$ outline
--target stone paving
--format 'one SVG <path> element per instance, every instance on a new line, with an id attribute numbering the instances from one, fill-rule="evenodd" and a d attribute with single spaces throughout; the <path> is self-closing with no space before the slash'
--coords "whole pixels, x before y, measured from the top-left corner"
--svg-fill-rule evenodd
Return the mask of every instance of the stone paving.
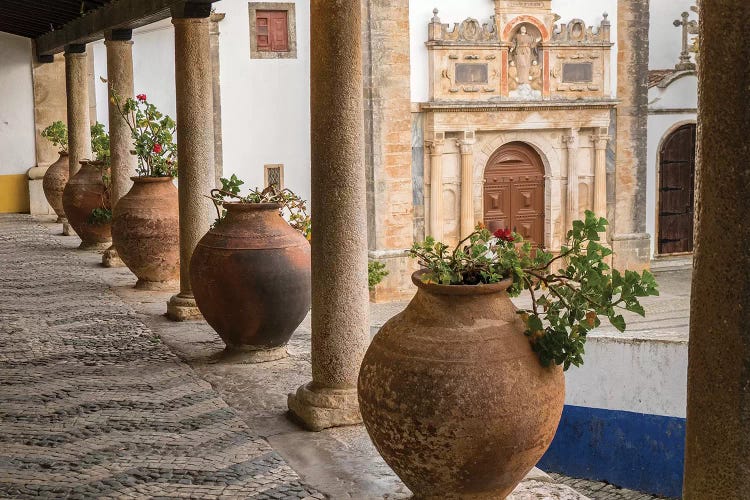
<path id="1" fill-rule="evenodd" d="M 309 317 L 290 342 L 288 359 L 251 366 L 217 358 L 224 344 L 205 322 L 172 323 L 162 316 L 171 293 L 134 291 L 135 277 L 126 269 L 100 268 L 100 253 L 76 251 L 77 237 L 59 237 L 59 225 L 26 216 L 0 216 L 0 497 L 27 498 L 34 496 L 85 498 L 97 497 L 290 498 L 302 497 L 364 500 L 410 498 L 410 493 L 377 454 L 362 426 L 332 429 L 319 433 L 304 432 L 286 418 L 286 394 L 310 378 Z M 646 500 L 654 497 L 594 482 L 546 475 L 537 470 L 512 493 L 508 500 Z M 403 304 L 372 305 L 374 325 L 400 311 Z"/>
<path id="2" fill-rule="evenodd" d="M 269 443 L 253 432 L 211 386 L 174 355 L 144 324 L 79 258 L 57 245 L 43 228 L 20 216 L 0 217 L 0 496 L 6 498 L 91 498 L 126 497 L 213 498 L 221 496 L 263 498 L 326 498 L 321 493 L 305 485 Z"/>

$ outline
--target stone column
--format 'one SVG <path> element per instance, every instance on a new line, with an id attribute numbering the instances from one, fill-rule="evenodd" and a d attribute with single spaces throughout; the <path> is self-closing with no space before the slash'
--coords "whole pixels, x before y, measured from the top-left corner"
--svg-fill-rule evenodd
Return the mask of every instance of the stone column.
<path id="1" fill-rule="evenodd" d="M 332 2 L 328 0 L 311 0 L 311 71 L 312 189 L 311 210 L 318 222 L 312 241 L 312 381 L 288 396 L 289 411 L 307 428 L 316 431 L 331 427 L 361 423 L 356 391 L 359 368 L 369 341 L 369 305 L 367 280 L 366 183 L 364 164 L 364 134 L 361 7 L 359 2 Z"/>
<path id="2" fill-rule="evenodd" d="M 175 45 L 176 114 L 179 173 L 180 264 L 180 293 L 172 297 L 168 304 L 168 318 L 177 321 L 199 318 L 200 314 L 195 302 L 190 282 L 189 267 L 191 256 L 198 242 L 208 231 L 215 215 L 211 201 L 206 197 L 215 184 L 212 77 L 212 71 L 210 55 L 209 26 L 210 5 L 185 4 L 191 7 L 191 12 L 173 13 Z"/>
<path id="3" fill-rule="evenodd" d="M 617 97 L 620 101 L 617 108 L 616 160 L 615 183 L 615 214 L 611 223 L 613 258 L 615 267 L 639 270 L 650 266 L 650 236 L 646 233 L 647 157 L 649 31 L 649 0 L 618 0 L 618 41 L 618 82 Z"/>
<path id="4" fill-rule="evenodd" d="M 595 148 L 594 179 L 594 213 L 599 217 L 607 217 L 607 190 L 606 153 L 609 137 L 604 135 L 598 135 L 591 138 Z"/>
<path id="5" fill-rule="evenodd" d="M 473 195 L 473 181 L 474 160 L 473 147 L 474 141 L 468 140 L 457 141 L 460 149 L 461 161 L 461 192 L 460 239 L 467 238 L 475 229 Z"/>
<path id="6" fill-rule="evenodd" d="M 65 52 L 65 65 L 66 85 L 69 161 L 70 179 L 80 170 L 80 161 L 87 159 L 92 159 L 89 106 L 89 95 L 88 60 L 86 52 L 86 46 L 82 44 L 66 45 Z M 63 235 L 69 235 L 74 234 L 66 219 L 63 223 Z"/>
<path id="7" fill-rule="evenodd" d="M 746 245 L 750 239 L 750 226 L 747 222 L 750 185 L 747 132 L 750 128 L 750 103 L 747 98 L 747 83 L 750 79 L 750 67 L 740 63 L 727 72 L 725 62 L 728 54 L 744 54 L 747 50 L 747 23 L 750 19 L 750 4 L 745 0 L 703 0 L 701 10 L 699 71 L 698 150 L 696 181 L 696 224 L 690 324 L 687 399 L 687 427 L 683 499 L 690 500 L 747 498 L 750 485 L 750 351 L 750 254 Z"/>
<path id="8" fill-rule="evenodd" d="M 125 121 L 121 116 L 112 100 L 108 99 L 110 147 L 111 157 L 111 189 L 110 193 L 111 205 L 113 209 L 117 203 L 129 190 L 132 185 L 131 177 L 136 175 L 137 159 L 131 152 L 133 148 L 133 141 L 131 131 Z M 132 29 L 108 31 L 105 38 L 105 44 L 107 52 L 107 69 L 108 91 L 113 88 L 123 99 L 134 98 L 132 43 Z M 103 255 L 102 262 L 105 267 L 120 267 L 124 265 L 120 259 L 115 248 L 111 246 Z"/>
<path id="9" fill-rule="evenodd" d="M 577 167 L 579 138 L 577 129 L 571 129 L 568 135 L 562 139 L 565 144 L 567 149 L 567 183 L 566 206 L 566 224 L 564 233 L 571 229 L 573 221 L 579 218 L 578 181 L 578 171 Z"/>
<path id="10" fill-rule="evenodd" d="M 430 151 L 430 212 L 428 234 L 438 241 L 442 241 L 443 235 L 443 174 L 442 161 L 444 141 L 440 140 L 435 140 L 428 144 Z"/>

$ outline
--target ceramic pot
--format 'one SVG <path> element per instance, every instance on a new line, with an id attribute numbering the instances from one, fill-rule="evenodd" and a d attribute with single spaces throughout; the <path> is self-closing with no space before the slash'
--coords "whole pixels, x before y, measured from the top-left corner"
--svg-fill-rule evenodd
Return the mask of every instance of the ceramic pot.
<path id="1" fill-rule="evenodd" d="M 52 164 L 48 168 L 43 179 L 43 191 L 48 202 L 58 217 L 59 223 L 65 216 L 62 199 L 64 189 L 69 179 L 69 156 L 67 152 L 60 152 L 59 158 Z"/>
<path id="2" fill-rule="evenodd" d="M 311 299 L 311 255 L 309 242 L 282 218 L 278 204 L 229 203 L 224 205 L 227 211 L 226 218 L 202 238 L 193 254 L 190 266 L 190 280 L 197 305 L 207 322 L 215 329 L 227 346 L 228 351 L 241 351 L 247 353 L 246 359 L 250 362 L 277 359 L 286 355 L 285 346 L 310 309 Z"/>
<path id="3" fill-rule="evenodd" d="M 113 244 L 123 262 L 138 278 L 136 288 L 150 290 L 178 289 L 180 266 L 178 193 L 171 177 L 132 177 L 133 185 L 127 194 L 120 199 L 114 208 L 112 230 Z"/>
<path id="4" fill-rule="evenodd" d="M 91 216 L 94 209 L 110 207 L 109 192 L 105 187 L 102 177 L 103 162 L 94 161 L 82 161 L 80 170 L 68 182 L 63 192 L 63 204 L 64 212 L 71 226 L 82 241 L 80 249 L 106 249 L 111 241 L 111 223 L 91 223 Z"/>
<path id="5" fill-rule="evenodd" d="M 564 377 L 561 367 L 543 368 L 524 333 L 524 326 L 506 292 L 510 279 L 498 284 L 470 286 L 448 286 L 422 283 L 420 271 L 411 276 L 419 291 L 404 311 L 386 323 L 372 341 L 361 366 L 358 388 L 361 413 L 369 435 L 383 458 L 419 499 L 504 499 L 542 457 L 554 437 L 564 404 Z"/>

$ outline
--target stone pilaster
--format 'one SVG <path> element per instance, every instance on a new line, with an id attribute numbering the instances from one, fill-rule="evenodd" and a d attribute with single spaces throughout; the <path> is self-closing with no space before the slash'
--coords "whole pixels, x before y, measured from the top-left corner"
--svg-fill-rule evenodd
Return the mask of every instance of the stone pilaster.
<path id="1" fill-rule="evenodd" d="M 328 0 L 311 0 L 311 71 L 312 191 L 311 208 L 316 219 L 325 222 L 317 225 L 312 242 L 312 381 L 288 396 L 290 412 L 310 430 L 361 423 L 356 390 L 359 368 L 369 341 L 369 300 L 367 284 L 366 185 L 364 163 L 364 133 L 361 10 L 360 2 L 332 2 Z"/>
<path id="2" fill-rule="evenodd" d="M 401 300 L 413 297 L 415 288 L 409 278 L 416 265 L 406 252 L 413 245 L 414 206 L 413 201 L 412 176 L 410 68 L 409 0 L 364 0 L 362 4 L 363 12 L 363 53 L 365 128 L 368 216 L 369 257 L 384 263 L 389 274 L 371 293 L 371 298 L 376 301 Z"/>
<path id="3" fill-rule="evenodd" d="M 89 105 L 89 86 L 88 59 L 85 45 L 68 45 L 65 50 L 65 64 L 67 107 L 68 140 L 70 179 L 81 169 L 80 161 L 87 159 L 92 159 Z M 63 235 L 74 235 L 73 231 L 65 219 L 63 225 Z"/>
<path id="4" fill-rule="evenodd" d="M 219 13 L 213 12 L 210 17 L 210 45 L 212 72 L 213 106 L 214 146 L 214 154 L 215 184 L 218 189 L 222 186 L 220 180 L 223 176 L 223 143 L 221 114 L 221 100 L 219 34 L 220 36 L 219 24 L 225 17 L 225 13 Z"/>
<path id="5" fill-rule="evenodd" d="M 565 233 L 572 228 L 573 222 L 579 218 L 578 181 L 578 170 L 577 163 L 578 159 L 579 137 L 577 129 L 571 129 L 566 136 L 562 137 L 567 150 L 567 181 L 566 204 L 566 220 Z"/>
<path id="6" fill-rule="evenodd" d="M 458 141 L 461 159 L 461 193 L 460 197 L 461 201 L 460 224 L 460 239 L 466 238 L 473 232 L 475 228 L 473 195 L 474 173 L 474 154 L 473 149 L 474 141 L 465 139 Z"/>
<path id="7" fill-rule="evenodd" d="M 429 226 L 427 230 L 427 234 L 436 240 L 441 241 L 443 237 L 443 220 L 444 216 L 443 203 L 443 158 L 444 141 L 440 140 L 434 140 L 427 145 L 429 149 L 430 159 L 430 173 L 429 171 L 430 191 Z"/>
<path id="8" fill-rule="evenodd" d="M 112 100 L 108 99 L 108 106 L 111 164 L 111 189 L 110 196 L 112 209 L 129 190 L 132 185 L 131 177 L 136 175 L 137 159 L 131 152 L 133 145 L 132 133 L 125 121 L 121 116 Z M 115 30 L 107 33 L 105 43 L 107 54 L 107 70 L 108 90 L 113 89 L 124 99 L 134 97 L 132 42 L 132 30 Z M 120 259 L 115 248 L 111 246 L 103 255 L 102 262 L 105 267 L 120 267 L 124 265 Z"/>
<path id="9" fill-rule="evenodd" d="M 750 255 L 747 248 L 750 230 L 747 220 L 750 189 L 747 131 L 750 127 L 750 103 L 747 98 L 750 68 L 740 63 L 727 72 L 725 60 L 728 54 L 744 54 L 747 50 L 747 25 L 750 20 L 750 4 L 744 0 L 702 0 L 701 7 L 699 73 L 698 152 L 696 178 L 696 232 L 690 321 L 684 499 L 690 500 L 747 498 L 750 481 L 750 345 Z"/>
<path id="10" fill-rule="evenodd" d="M 173 14 L 175 41 L 176 118 L 179 174 L 180 264 L 180 293 L 171 298 L 168 304 L 168 315 L 171 320 L 181 321 L 200 317 L 190 284 L 189 269 L 190 260 L 199 240 L 207 233 L 215 215 L 211 202 L 206 196 L 215 185 L 213 116 L 212 73 L 210 53 L 209 26 L 210 4 L 206 4 L 206 8 L 196 5 L 197 11 Z"/>
<path id="11" fill-rule="evenodd" d="M 647 158 L 648 93 L 649 31 L 649 0 L 618 0 L 618 85 L 617 96 L 620 101 L 617 107 L 617 126 L 615 192 L 615 215 L 612 224 L 612 248 L 614 252 L 613 262 L 617 268 L 640 269 L 650 267 L 650 237 L 646 232 Z"/>
<path id="12" fill-rule="evenodd" d="M 594 169 L 594 213 L 599 217 L 607 217 L 607 187 L 606 156 L 608 143 L 610 138 L 605 135 L 598 135 L 591 138 L 595 148 Z"/>

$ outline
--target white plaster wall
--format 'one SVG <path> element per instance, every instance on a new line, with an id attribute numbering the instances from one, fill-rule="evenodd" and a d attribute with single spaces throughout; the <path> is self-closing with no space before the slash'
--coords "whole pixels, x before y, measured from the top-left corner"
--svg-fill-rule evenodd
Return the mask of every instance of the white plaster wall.
<path id="1" fill-rule="evenodd" d="M 585 362 L 582 368 L 572 367 L 566 374 L 566 404 L 586 407 L 685 418 L 686 404 L 688 346 L 686 341 L 638 340 L 624 339 L 602 336 L 592 336 L 587 340 Z"/>
<path id="2" fill-rule="evenodd" d="M 656 224 L 658 216 L 657 209 L 658 173 L 659 151 L 662 143 L 668 134 L 685 123 L 696 123 L 697 117 L 697 76 L 687 76 L 673 82 L 666 90 L 654 87 L 649 90 L 649 108 L 652 112 L 648 119 L 648 142 L 647 146 L 648 156 L 647 183 L 647 231 L 651 236 L 651 256 L 655 255 L 658 237 Z M 695 110 L 691 112 L 662 114 L 654 114 L 653 111 L 675 109 Z"/>
<path id="3" fill-rule="evenodd" d="M 250 45 L 248 1 L 230 0 L 217 3 L 217 11 L 226 13 L 226 17 L 219 25 L 220 33 L 223 145 L 224 176 L 234 173 L 246 181 L 246 186 L 263 186 L 264 164 L 285 164 L 285 185 L 308 200 L 310 195 L 310 112 L 309 1 L 295 0 L 297 20 L 297 59 L 250 59 Z"/>
<path id="4" fill-rule="evenodd" d="M 494 11 L 494 0 L 462 0 L 458 2 L 454 0 L 410 0 L 410 18 L 412 102 L 427 102 L 429 93 L 428 53 L 425 44 L 428 34 L 428 25 L 433 16 L 433 9 L 438 8 L 441 21 L 452 25 L 469 17 L 477 18 L 481 23 L 488 22 Z M 617 42 L 617 0 L 599 0 L 595 2 L 588 0 L 552 0 L 552 10 L 562 17 L 558 23 L 567 22 L 575 18 L 580 18 L 589 26 L 598 26 L 603 19 L 602 14 L 606 11 L 612 24 L 611 33 L 612 41 Z M 612 76 L 612 94 L 616 95 L 617 76 L 616 71 L 616 44 L 612 50 L 611 72 Z"/>
<path id="5" fill-rule="evenodd" d="M 18 36 L 0 32 L 0 175 L 22 174 L 35 165 L 35 134 L 32 71 L 32 47 L 29 39 Z"/>
<path id="6" fill-rule="evenodd" d="M 679 57 L 682 46 L 682 29 L 674 26 L 673 21 L 680 19 L 682 12 L 689 11 L 691 20 L 697 20 L 697 15 L 689 10 L 691 6 L 696 4 L 696 0 L 660 0 L 650 2 L 650 26 L 649 30 L 650 56 L 650 69 L 669 69 L 679 62 Z"/>

